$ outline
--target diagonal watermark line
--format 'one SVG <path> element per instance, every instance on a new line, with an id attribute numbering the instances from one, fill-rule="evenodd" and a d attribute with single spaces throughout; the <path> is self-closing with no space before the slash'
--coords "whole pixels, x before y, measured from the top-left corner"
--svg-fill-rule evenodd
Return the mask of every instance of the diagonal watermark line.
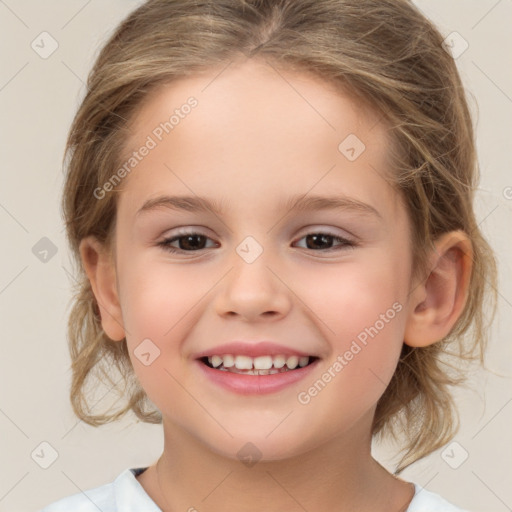
<path id="1" fill-rule="evenodd" d="M 17 279 L 28 267 L 28 265 L 27 265 L 5 286 L 4 287 L 1 291 L 0 289 L 0 294 L 1 294 Z"/>
<path id="2" fill-rule="evenodd" d="M 267 264 L 266 267 L 267 268 L 285 285 L 304 305 L 334 334 L 337 334 L 314 312 L 290 287 L 270 268 Z"/>
<path id="3" fill-rule="evenodd" d="M 30 28 L 29 27 L 20 16 L 17 15 L 10 6 L 6 4 L 4 0 L 0 0 L 0 3 L 4 5 L 26 28 Z"/>
<path id="4" fill-rule="evenodd" d="M 29 439 L 29 436 L 13 421 L 1 408 L 0 411 L 15 427 L 28 439 Z"/>
<path id="5" fill-rule="evenodd" d="M 28 235 L 29 231 L 20 223 L 22 222 L 19 221 L 0 203 L 0 207 L 19 225 Z"/>
<path id="6" fill-rule="evenodd" d="M 265 437 L 268 438 L 283 422 L 295 411 L 293 410 L 292 410 L 277 424 L 275 428 L 270 431 Z"/>
<path id="7" fill-rule="evenodd" d="M 388 180 L 385 177 L 384 171 L 382 172 L 381 172 L 374 166 L 370 163 L 367 164 L 377 177 L 384 181 L 384 184 L 389 186 L 390 184 Z"/>
<path id="8" fill-rule="evenodd" d="M 512 511 L 512 508 L 499 496 L 496 493 L 485 481 L 472 470 L 472 472 L 475 476 L 492 494 L 510 511 Z"/>
<path id="9" fill-rule="evenodd" d="M 472 27 L 471 28 L 472 31 L 477 26 L 494 10 L 502 1 L 503 0 L 498 0 L 495 5 L 490 8 Z"/>
<path id="10" fill-rule="evenodd" d="M 471 61 L 476 68 L 497 88 L 512 104 L 512 98 L 484 71 L 473 61 Z"/>
<path id="11" fill-rule="evenodd" d="M 4 85 L 3 84 L 0 88 L 0 92 L 21 72 L 29 63 L 28 61 L 9 79 Z"/>
<path id="12" fill-rule="evenodd" d="M 318 184 L 321 180 L 322 180 L 331 172 L 334 167 L 336 167 L 336 164 L 335 164 L 331 166 L 331 167 L 324 175 L 320 177 L 303 196 L 303 198 L 307 196 Z M 282 219 L 288 215 L 291 210 L 293 210 L 293 206 L 292 205 L 291 209 L 278 219 L 271 227 L 267 232 L 267 234 L 274 229 L 274 228 Z"/>
<path id="13" fill-rule="evenodd" d="M 0 499 L 1 502 L 17 485 L 30 473 L 28 471 L 24 476 L 15 483 Z"/>
<path id="14" fill-rule="evenodd" d="M 376 377 L 377 381 L 378 380 L 382 383 L 385 388 L 387 388 L 387 384 L 370 368 L 367 369 Z"/>
<path id="15" fill-rule="evenodd" d="M 273 68 L 276 73 L 299 95 L 324 121 L 327 124 L 335 131 L 337 130 L 309 101 L 280 73 L 269 61 L 265 59 L 265 61 L 269 66 Z"/>
<path id="16" fill-rule="evenodd" d="M 266 472 L 282 489 L 299 505 L 304 511 L 308 512 L 306 508 L 286 489 L 270 472 L 266 470 Z"/>
<path id="17" fill-rule="evenodd" d="M 167 336 L 170 331 L 187 315 L 188 315 L 191 310 L 196 307 L 211 290 L 229 273 L 234 267 L 231 267 L 217 282 L 213 284 L 209 290 L 179 319 L 165 334 L 164 332 L 164 336 Z"/>
<path id="18" fill-rule="evenodd" d="M 109 512 L 99 507 L 74 481 L 65 473 L 61 469 L 61 472 L 80 492 L 82 494 L 101 512 Z"/>
<path id="19" fill-rule="evenodd" d="M 233 438 L 234 437 L 216 418 L 202 405 L 200 401 L 193 396 L 171 373 L 164 367 L 164 371 L 171 377 L 173 378 L 176 383 L 180 385 L 185 392 L 208 414 L 229 436 Z"/>
<path id="20" fill-rule="evenodd" d="M 61 63 L 77 78 L 84 86 L 85 84 L 85 83 L 83 79 L 74 71 L 70 68 L 70 66 L 63 61 L 61 59 Z"/>
<path id="21" fill-rule="evenodd" d="M 178 176 L 167 163 L 162 164 L 187 188 L 188 188 L 193 195 L 197 197 L 198 197 L 196 193 L 192 190 L 190 186 L 183 181 L 183 179 Z M 224 225 L 229 232 L 232 232 L 228 225 L 225 224 L 225 223 L 214 211 L 210 210 L 213 215 Z"/>
<path id="22" fill-rule="evenodd" d="M 418 492 L 418 496 L 423 490 L 426 490 L 428 485 L 439 475 L 439 472 L 438 472 L 424 484 L 421 485 L 422 489 Z"/>
<path id="23" fill-rule="evenodd" d="M 223 482 L 228 478 L 233 471 L 230 471 L 222 480 L 219 484 L 215 486 L 213 490 L 209 493 L 201 500 L 202 502 L 206 500 Z"/>
<path id="24" fill-rule="evenodd" d="M 107 392 L 103 394 L 103 396 L 96 401 L 93 405 L 91 409 L 91 411 L 93 410 L 95 406 L 99 404 L 103 399 L 104 398 L 123 380 L 122 376 L 116 383 L 113 384 Z M 83 423 L 83 422 L 84 421 L 80 420 L 73 425 L 61 438 L 62 441 L 78 424 Z"/>
<path id="25" fill-rule="evenodd" d="M 495 290 L 502 299 L 512 308 L 512 303 L 504 296 L 503 295 L 498 289 L 495 289 Z"/>
<path id="26" fill-rule="evenodd" d="M 87 5 L 92 1 L 90 0 L 89 0 L 70 18 L 61 28 L 61 30 L 65 28 L 79 13 L 83 11 Z"/>
<path id="27" fill-rule="evenodd" d="M 477 226 L 480 227 L 483 223 L 499 206 L 499 204 L 497 204 L 483 219 L 479 222 Z"/>
<path id="28" fill-rule="evenodd" d="M 387 108 L 387 107 L 380 106 L 379 110 L 377 111 L 378 117 L 374 124 L 370 127 L 369 131 L 371 132 L 383 119 L 387 119 L 389 114 L 391 111 L 392 107 Z M 397 101 L 397 102 L 403 99 L 404 99 L 405 93 L 406 92 L 399 92 L 400 97 Z"/>
<path id="29" fill-rule="evenodd" d="M 74 429 L 74 428 L 82 422 L 82 420 L 78 420 L 73 427 L 66 432 L 61 438 L 62 441 L 68 434 L 70 434 Z"/>
<path id="30" fill-rule="evenodd" d="M 63 265 L 61 265 L 62 268 L 70 279 L 71 280 L 75 283 L 79 283 L 78 282 L 74 275 Z"/>
<path id="31" fill-rule="evenodd" d="M 210 82 L 200 91 L 203 92 L 206 90 L 207 86 L 208 87 L 230 66 L 233 62 L 234 61 L 230 61 L 218 74 L 214 76 Z"/>
<path id="32" fill-rule="evenodd" d="M 499 415 L 502 411 L 512 400 L 512 398 L 511 398 L 482 426 L 472 437 L 471 439 L 473 439 L 478 435 Z"/>

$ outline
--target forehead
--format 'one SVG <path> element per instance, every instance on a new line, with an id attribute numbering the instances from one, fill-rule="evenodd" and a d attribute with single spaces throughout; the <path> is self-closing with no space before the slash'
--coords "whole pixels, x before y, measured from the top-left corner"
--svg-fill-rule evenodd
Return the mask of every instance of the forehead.
<path id="1" fill-rule="evenodd" d="M 130 122 L 130 126 L 133 136 L 129 138 L 127 146 L 131 146 L 137 136 L 136 131 L 143 127 L 148 131 L 156 119 L 167 120 L 194 96 L 201 108 L 194 109 L 195 129 L 209 117 L 220 128 L 236 125 L 237 119 L 245 115 L 244 124 L 248 131 L 253 124 L 260 138 L 264 135 L 256 121 L 263 120 L 275 122 L 266 126 L 265 132 L 272 133 L 274 124 L 278 128 L 288 120 L 288 129 L 300 122 L 304 128 L 330 130 L 340 136 L 347 127 L 362 134 L 365 129 L 370 128 L 376 136 L 382 135 L 379 131 L 386 128 L 381 115 L 359 96 L 349 93 L 348 88 L 341 83 L 335 84 L 332 79 L 324 79 L 310 71 L 278 67 L 275 63 L 257 58 L 236 62 L 230 62 L 217 67 L 200 71 L 188 77 L 183 77 L 158 85 L 142 100 Z M 275 121 L 280 121 L 278 126 Z"/>
<path id="2" fill-rule="evenodd" d="M 387 128 L 381 121 L 378 114 L 334 85 L 310 74 L 282 70 L 270 63 L 257 60 L 250 60 L 198 73 L 161 86 L 149 94 L 130 123 L 130 136 L 127 140 L 125 158 L 151 140 L 153 146 L 119 187 L 130 195 L 140 207 L 140 198 L 155 195 L 157 182 L 190 195 L 191 190 L 205 196 L 211 191 L 218 191 L 219 201 L 237 191 L 249 199 L 268 195 L 269 190 L 302 194 L 314 188 L 316 192 L 340 192 L 348 188 L 354 195 L 382 203 L 387 184 L 383 177 L 389 170 L 388 160 L 390 141 Z"/>

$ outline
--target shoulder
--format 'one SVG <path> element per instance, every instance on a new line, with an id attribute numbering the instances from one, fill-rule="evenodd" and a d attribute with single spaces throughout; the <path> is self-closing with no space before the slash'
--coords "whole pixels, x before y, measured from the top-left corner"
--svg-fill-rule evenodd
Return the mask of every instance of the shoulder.
<path id="1" fill-rule="evenodd" d="M 469 512 L 457 507 L 443 498 L 439 495 L 426 490 L 417 484 L 415 484 L 415 494 L 406 512 Z"/>
<path id="2" fill-rule="evenodd" d="M 123 471 L 113 482 L 63 498 L 44 507 L 40 512 L 68 512 L 72 510 L 74 512 L 98 512 L 99 509 L 103 512 L 162 512 L 151 499 L 135 477 L 146 468 L 128 468 Z"/>

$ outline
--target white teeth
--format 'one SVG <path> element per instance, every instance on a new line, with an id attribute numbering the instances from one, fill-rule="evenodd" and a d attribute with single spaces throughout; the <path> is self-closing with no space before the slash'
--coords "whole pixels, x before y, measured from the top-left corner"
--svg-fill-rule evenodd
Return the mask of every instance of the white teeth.
<path id="1" fill-rule="evenodd" d="M 286 359 L 284 356 L 278 355 L 279 356 L 274 356 L 273 361 L 274 368 L 280 369 L 281 368 L 285 365 L 286 361 Z"/>
<path id="2" fill-rule="evenodd" d="M 227 371 L 245 370 L 243 373 L 265 375 L 279 373 L 283 371 L 291 370 L 308 365 L 310 360 L 309 356 L 300 357 L 295 355 L 287 357 L 283 355 L 270 356 L 272 355 L 259 356 L 254 358 L 243 355 L 235 355 L 227 354 L 222 356 L 218 355 L 208 356 L 208 361 L 211 366 L 220 370 Z"/>
<path id="3" fill-rule="evenodd" d="M 211 363 L 213 367 L 217 367 L 221 365 L 223 361 L 221 357 L 217 355 L 213 355 L 211 359 Z"/>
<path id="4" fill-rule="evenodd" d="M 238 355 L 235 358 L 235 367 L 238 369 L 242 369 L 251 370 L 253 367 L 253 362 L 252 358 L 248 356 Z"/>
<path id="5" fill-rule="evenodd" d="M 273 363 L 272 358 L 271 356 L 260 356 L 255 358 L 254 357 L 253 366 L 254 364 L 254 369 L 263 370 L 267 370 L 271 368 Z"/>
<path id="6" fill-rule="evenodd" d="M 234 366 L 235 362 L 234 357 L 231 355 L 224 355 L 223 358 L 223 362 L 224 368 L 229 368 Z"/>
<path id="7" fill-rule="evenodd" d="M 291 356 L 287 359 L 286 364 L 289 369 L 294 369 L 297 367 L 299 360 L 300 359 L 296 356 Z"/>

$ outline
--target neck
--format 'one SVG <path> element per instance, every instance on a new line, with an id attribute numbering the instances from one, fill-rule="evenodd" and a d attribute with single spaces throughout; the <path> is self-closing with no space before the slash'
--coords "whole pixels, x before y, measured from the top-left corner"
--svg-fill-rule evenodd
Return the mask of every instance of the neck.
<path id="1" fill-rule="evenodd" d="M 152 466 L 138 478 L 152 499 L 165 512 L 173 512 L 179 510 L 210 512 L 220 512 L 232 508 L 242 512 L 257 512 L 264 508 L 269 512 L 286 510 L 299 512 L 320 510 L 390 512 L 405 510 L 414 493 L 412 485 L 395 478 L 371 457 L 371 435 L 362 436 L 358 425 L 348 432 L 304 453 L 281 460 L 260 460 L 253 465 L 220 455 L 207 447 L 184 430 L 174 425 L 164 424 L 164 451 L 157 466 Z"/>

